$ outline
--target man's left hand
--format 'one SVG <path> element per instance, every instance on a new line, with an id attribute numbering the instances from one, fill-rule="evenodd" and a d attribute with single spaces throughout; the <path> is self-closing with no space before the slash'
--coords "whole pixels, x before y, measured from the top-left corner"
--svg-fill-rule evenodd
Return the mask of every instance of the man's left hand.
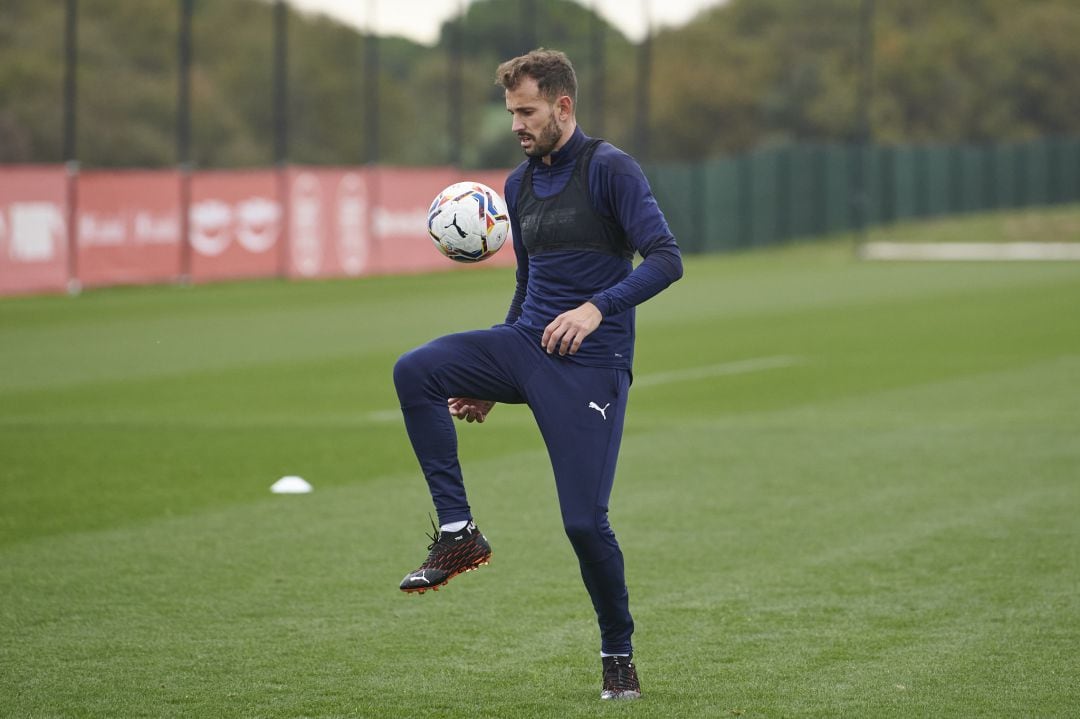
<path id="1" fill-rule="evenodd" d="M 541 343 L 546 352 L 550 354 L 557 351 L 560 355 L 575 354 L 581 346 L 583 340 L 599 326 L 603 318 L 598 308 L 589 301 L 580 306 L 559 315 L 545 328 L 542 338 Z"/>
<path id="2" fill-rule="evenodd" d="M 486 420 L 487 416 L 495 404 L 495 402 L 490 400 L 483 400 L 472 398 L 459 398 L 456 397 L 448 399 L 448 408 L 451 415 L 457 419 L 463 419 L 470 423 L 474 422 L 482 423 Z"/>

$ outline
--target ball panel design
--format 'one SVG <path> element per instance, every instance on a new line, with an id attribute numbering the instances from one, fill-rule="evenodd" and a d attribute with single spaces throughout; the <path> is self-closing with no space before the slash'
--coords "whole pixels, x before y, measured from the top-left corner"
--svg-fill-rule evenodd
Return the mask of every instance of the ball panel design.
<path id="1" fill-rule="evenodd" d="M 429 210 L 427 222 L 428 232 L 438 250 L 453 261 L 470 263 L 482 261 L 497 252 L 504 244 L 510 228 L 509 216 L 501 196 L 491 188 L 479 182 L 458 182 L 447 187 L 435 197 Z"/>

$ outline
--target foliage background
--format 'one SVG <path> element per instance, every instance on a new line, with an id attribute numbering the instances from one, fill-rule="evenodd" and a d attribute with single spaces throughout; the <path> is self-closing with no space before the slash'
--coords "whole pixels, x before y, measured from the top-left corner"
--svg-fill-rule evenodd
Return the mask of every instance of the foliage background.
<path id="1" fill-rule="evenodd" d="M 459 119 L 466 131 L 459 152 L 450 147 L 449 52 L 454 19 L 444 25 L 437 45 L 428 47 L 399 37 L 378 38 L 378 96 L 365 97 L 365 39 L 360 32 L 320 16 L 289 13 L 289 160 L 300 163 L 351 164 L 369 161 L 365 106 L 376 102 L 378 162 L 405 165 L 443 164 L 458 156 L 465 167 L 509 166 L 518 160 L 492 74 L 496 63 L 537 44 L 566 50 L 575 61 L 581 85 L 579 118 L 587 132 L 604 136 L 649 161 L 697 160 L 790 141 L 844 141 L 856 136 L 859 0 L 733 0 L 705 11 L 686 25 L 655 33 L 649 45 L 647 147 L 640 147 L 636 123 L 639 48 L 582 4 L 566 0 L 537 3 L 536 27 L 523 28 L 521 0 L 475 0 L 460 19 L 463 76 Z M 991 142 L 1080 134 L 1080 5 L 1072 0 L 895 0 L 875 3 L 872 125 L 878 142 Z M 168 166 L 176 163 L 177 46 L 178 6 L 176 0 L 79 0 L 78 157 L 84 166 Z M 192 150 L 195 167 L 265 166 L 273 161 L 272 6 L 264 0 L 195 1 L 193 23 Z M 0 0 L 0 162 L 56 162 L 62 160 L 63 2 Z M 593 37 L 603 42 L 603 68 L 594 63 Z"/>

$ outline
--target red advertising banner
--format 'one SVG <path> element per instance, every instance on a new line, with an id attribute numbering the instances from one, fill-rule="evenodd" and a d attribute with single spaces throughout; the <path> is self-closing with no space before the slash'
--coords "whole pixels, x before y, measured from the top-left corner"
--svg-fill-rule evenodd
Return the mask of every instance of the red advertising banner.
<path id="1" fill-rule="evenodd" d="M 358 276 L 371 273 L 372 251 L 369 187 L 370 181 L 369 171 L 364 169 L 293 167 L 287 170 L 289 250 L 286 265 L 287 276 L 300 278 Z"/>
<path id="2" fill-rule="evenodd" d="M 190 271 L 192 280 L 198 282 L 224 279 L 266 277 L 277 275 L 284 228 L 284 215 L 279 196 L 277 173 L 271 170 L 261 171 L 221 171 L 192 173 L 191 181 L 188 234 L 190 245 Z"/>
<path id="3" fill-rule="evenodd" d="M 432 201 L 440 191 L 450 184 L 467 180 L 480 182 L 487 185 L 502 195 L 506 174 L 492 171 L 478 171 L 466 172 L 450 168 L 380 168 L 374 171 L 377 181 L 374 206 L 372 210 L 378 261 L 376 266 L 379 274 L 397 274 L 438 271 L 468 266 L 448 259 L 436 249 L 427 231 L 427 217 Z M 484 262 L 485 266 L 514 265 L 514 255 L 509 238 L 504 248 Z"/>
<path id="4" fill-rule="evenodd" d="M 78 279 L 84 286 L 151 283 L 174 280 L 181 275 L 180 216 L 180 177 L 178 171 L 87 171 L 78 176 L 76 225 L 78 253 L 77 261 Z"/>
<path id="5" fill-rule="evenodd" d="M 66 288 L 69 277 L 69 243 L 67 227 L 68 204 L 67 199 L 68 178 L 64 166 L 0 166 L 0 295 L 36 292 L 60 292 Z"/>
<path id="6" fill-rule="evenodd" d="M 484 182 L 501 194 L 506 172 L 493 171 L 465 173 L 451 168 L 390 168 L 336 169 L 293 167 L 288 170 L 289 203 L 288 214 L 289 242 L 288 275 L 292 277 L 333 277 L 440 271 L 464 267 L 448 259 L 435 248 L 427 232 L 426 221 L 432 200 L 446 186 L 466 179 Z M 507 266 L 515 264 L 512 248 L 507 246 L 484 264 Z"/>
<path id="7" fill-rule="evenodd" d="M 0 166 L 0 294 L 63 291 L 72 279 L 88 287 L 175 281 L 187 272 L 195 282 L 284 275 L 294 278 L 358 277 L 367 275 L 442 271 L 467 267 L 447 259 L 434 247 L 425 226 L 432 199 L 446 186 L 462 180 L 479 181 L 502 193 L 506 171 L 463 171 L 451 168 L 358 168 L 290 167 L 281 174 L 274 170 L 194 172 L 188 179 L 188 245 L 181 246 L 182 178 L 178 171 L 87 171 L 71 180 L 62 166 Z M 513 266 L 515 257 L 510 242 L 484 266 Z M 75 243 L 68 240 L 68 188 L 74 181 Z M 72 244 L 78 249 L 73 263 L 68 256 Z"/>
<path id="8" fill-rule="evenodd" d="M 441 190 L 460 179 L 456 170 L 449 168 L 378 168 L 372 171 L 376 179 L 376 191 L 373 197 L 372 213 L 374 238 L 376 243 L 378 262 L 376 266 L 378 274 L 414 273 L 449 269 L 457 264 L 447 258 L 436 249 L 427 231 L 427 217 L 432 201 Z"/>

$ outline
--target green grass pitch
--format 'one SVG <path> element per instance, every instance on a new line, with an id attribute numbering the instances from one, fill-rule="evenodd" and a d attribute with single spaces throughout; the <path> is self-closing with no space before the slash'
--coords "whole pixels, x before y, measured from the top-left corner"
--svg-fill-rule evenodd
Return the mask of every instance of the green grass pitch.
<path id="1" fill-rule="evenodd" d="M 81 296 L 0 300 L 0 717 L 1068 717 L 1080 709 L 1080 263 L 869 264 L 855 262 L 849 244 L 829 242 L 735 256 L 689 257 L 684 280 L 639 310 L 636 375 L 610 517 L 625 551 L 644 699 L 612 706 L 599 701 L 598 633 L 570 546 L 562 533 L 546 454 L 526 407 L 499 406 L 485 425 L 458 425 L 474 514 L 495 548 L 491 565 L 458 578 L 437 594 L 402 596 L 396 583 L 424 557 L 430 502 L 398 415 L 390 374 L 399 353 L 438 334 L 499 323 L 511 293 L 512 273 L 480 267 L 440 275 L 316 283 L 263 282 L 93 291 Z M 310 496 L 272 496 L 269 484 L 289 473 L 302 475 L 316 488 Z"/>

